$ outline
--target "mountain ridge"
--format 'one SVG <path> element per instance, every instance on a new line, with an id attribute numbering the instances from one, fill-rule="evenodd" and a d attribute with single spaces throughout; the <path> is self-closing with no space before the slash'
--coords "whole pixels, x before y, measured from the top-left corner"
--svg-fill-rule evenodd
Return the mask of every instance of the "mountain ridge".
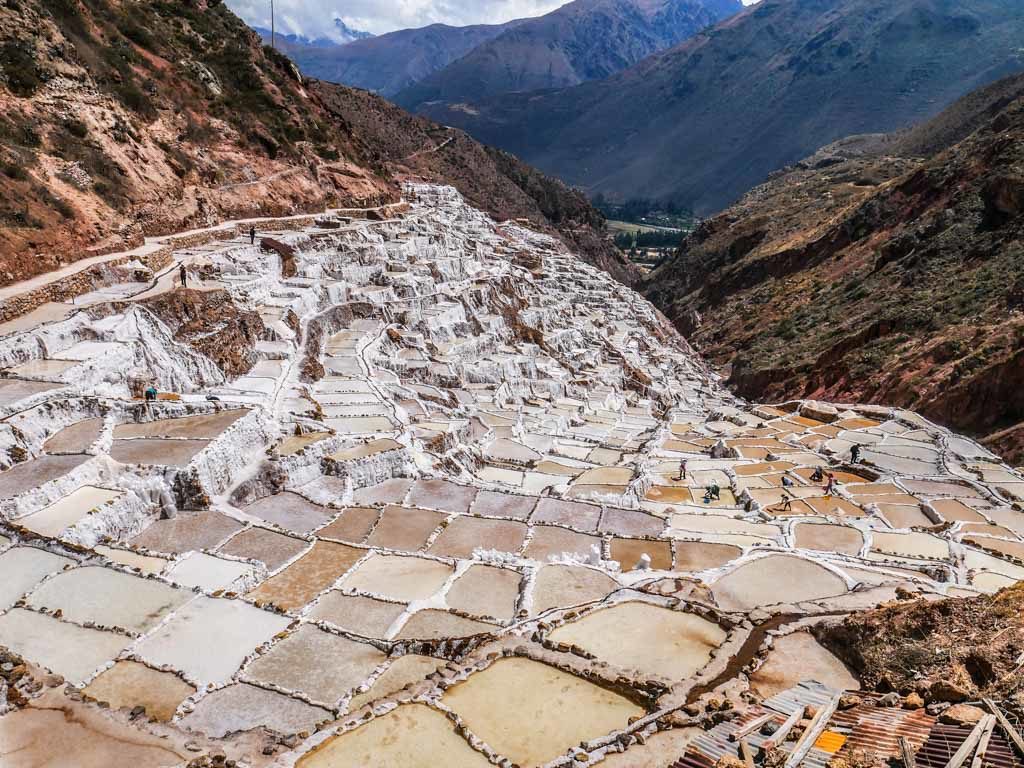
<path id="1" fill-rule="evenodd" d="M 743 9 L 740 0 L 659 0 L 653 3 L 635 0 L 576 0 L 543 16 L 527 20 L 473 49 L 444 68 L 397 94 L 394 101 L 412 111 L 425 102 L 454 104 L 488 98 L 504 92 L 525 92 L 569 86 L 606 77 L 624 69 L 653 53 L 670 47 L 712 24 Z"/>
<path id="2" fill-rule="evenodd" d="M 857 0 L 764 0 L 667 51 L 658 53 L 607 79 L 542 93 L 506 94 L 472 103 L 423 105 L 419 111 L 437 121 L 458 127 L 594 194 L 601 192 L 612 198 L 642 197 L 673 201 L 705 216 L 723 208 L 773 171 L 809 155 L 823 145 L 855 133 L 889 132 L 928 118 L 965 93 L 1024 67 L 1019 41 L 1024 35 L 1024 7 L 1008 0 L 912 0 L 908 2 Z"/>
<path id="3" fill-rule="evenodd" d="M 759 399 L 809 397 L 839 401 L 862 400 L 911 407 L 930 418 L 969 433 L 1016 462 L 1024 461 L 1024 404 L 1020 374 L 1024 367 L 1024 264 L 1020 244 L 1024 228 L 1024 75 L 1017 75 L 965 96 L 931 121 L 891 136 L 858 137 L 834 144 L 774 176 L 724 212 L 702 223 L 676 253 L 645 278 L 644 292 L 709 359 L 720 366 L 738 395 Z"/>
<path id="4" fill-rule="evenodd" d="M 397 31 L 336 46 L 289 45 L 287 52 L 306 75 L 322 80 L 351 86 L 391 96 L 466 54 L 474 48 L 520 22 L 516 20 L 504 24 L 455 27 L 443 24 L 435 24 L 420 28 Z"/>

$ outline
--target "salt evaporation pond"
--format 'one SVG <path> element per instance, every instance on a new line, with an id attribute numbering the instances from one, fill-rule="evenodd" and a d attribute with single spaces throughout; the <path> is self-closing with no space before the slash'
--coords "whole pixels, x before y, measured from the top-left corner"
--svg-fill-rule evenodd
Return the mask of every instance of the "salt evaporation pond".
<path id="1" fill-rule="evenodd" d="M 577 645 L 602 660 L 623 669 L 637 669 L 646 674 L 658 676 L 674 681 L 684 680 L 706 666 L 713 651 L 726 640 L 726 632 L 717 625 L 697 615 L 681 612 L 642 602 L 626 602 L 592 612 L 581 618 L 555 629 L 550 636 L 553 641 Z"/>

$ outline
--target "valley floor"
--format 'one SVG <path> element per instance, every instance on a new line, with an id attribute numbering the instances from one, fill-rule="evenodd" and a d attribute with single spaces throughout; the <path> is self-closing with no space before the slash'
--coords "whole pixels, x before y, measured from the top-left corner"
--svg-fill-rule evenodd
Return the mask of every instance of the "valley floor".
<path id="1" fill-rule="evenodd" d="M 366 766 L 503 765 L 710 766 L 743 744 L 820 763 L 866 749 L 881 760 L 898 754 L 896 740 L 872 738 L 879 727 L 901 733 L 923 756 L 956 752 L 972 727 L 938 722 L 954 684 L 966 699 L 989 694 L 988 683 L 955 660 L 917 679 L 921 700 L 866 692 L 824 639 L 847 614 L 901 601 L 984 597 L 1024 579 L 1024 478 L 978 445 L 903 409 L 808 402 L 750 404 L 731 395 L 664 318 L 639 295 L 574 257 L 557 241 L 513 223 L 495 223 L 447 187 L 407 186 L 408 209 L 331 214 L 262 226 L 258 242 L 230 227 L 214 238 L 172 242 L 160 269 L 113 258 L 90 285 L 44 301 L 37 285 L 4 294 L 0 368 L 0 646 L 8 648 L 0 683 L 0 764 L 6 766 Z M 996 728 L 991 747 L 1009 753 L 1006 733 Z"/>

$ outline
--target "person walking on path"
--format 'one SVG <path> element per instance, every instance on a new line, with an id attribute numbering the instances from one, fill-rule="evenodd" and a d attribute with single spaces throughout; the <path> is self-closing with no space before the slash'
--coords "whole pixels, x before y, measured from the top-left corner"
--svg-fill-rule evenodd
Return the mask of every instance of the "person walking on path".
<path id="1" fill-rule="evenodd" d="M 827 484 L 825 488 L 825 492 L 826 496 L 830 496 L 835 495 L 837 489 L 836 480 L 835 476 L 831 472 L 827 474 L 828 480 Z"/>
<path id="2" fill-rule="evenodd" d="M 851 459 L 854 464 L 858 464 L 860 461 L 861 446 L 858 444 L 854 444 L 851 449 Z"/>
<path id="3" fill-rule="evenodd" d="M 187 272 L 185 264 L 181 263 L 179 268 L 179 272 L 180 282 L 182 288 L 187 288 Z"/>
<path id="4" fill-rule="evenodd" d="M 250 242 L 252 246 L 255 242 L 256 231 L 254 226 L 251 226 L 249 231 L 250 241 Z"/>
<path id="5" fill-rule="evenodd" d="M 686 459 L 681 459 L 679 466 L 679 473 L 678 480 L 682 480 L 686 479 L 687 462 Z"/>

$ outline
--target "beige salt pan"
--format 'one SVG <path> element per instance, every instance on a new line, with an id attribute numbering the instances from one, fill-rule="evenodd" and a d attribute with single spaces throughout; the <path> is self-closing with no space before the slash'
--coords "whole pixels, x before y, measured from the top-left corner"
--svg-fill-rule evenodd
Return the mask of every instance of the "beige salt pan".
<path id="1" fill-rule="evenodd" d="M 297 768 L 366 768 L 370 766 L 392 766 L 406 768 L 489 768 L 490 762 L 457 734 L 453 726 L 442 713 L 421 704 L 406 704 L 351 731 L 332 737 L 297 762 Z"/>
<path id="2" fill-rule="evenodd" d="M 470 731 L 482 739 L 499 754 L 522 766 L 536 766 L 549 762 L 577 744 L 625 727 L 630 718 L 644 715 L 644 710 L 620 696 L 553 667 L 527 659 L 514 657 L 501 659 L 443 694 L 442 701 L 461 716 Z"/>
<path id="3" fill-rule="evenodd" d="M 642 602 L 628 602 L 595 611 L 576 621 L 558 628 L 551 633 L 551 640 L 577 645 L 602 660 L 624 669 L 636 669 L 646 674 L 657 675 L 674 681 L 686 679 L 708 663 L 712 651 L 724 642 L 726 634 L 720 627 L 701 617 Z"/>

